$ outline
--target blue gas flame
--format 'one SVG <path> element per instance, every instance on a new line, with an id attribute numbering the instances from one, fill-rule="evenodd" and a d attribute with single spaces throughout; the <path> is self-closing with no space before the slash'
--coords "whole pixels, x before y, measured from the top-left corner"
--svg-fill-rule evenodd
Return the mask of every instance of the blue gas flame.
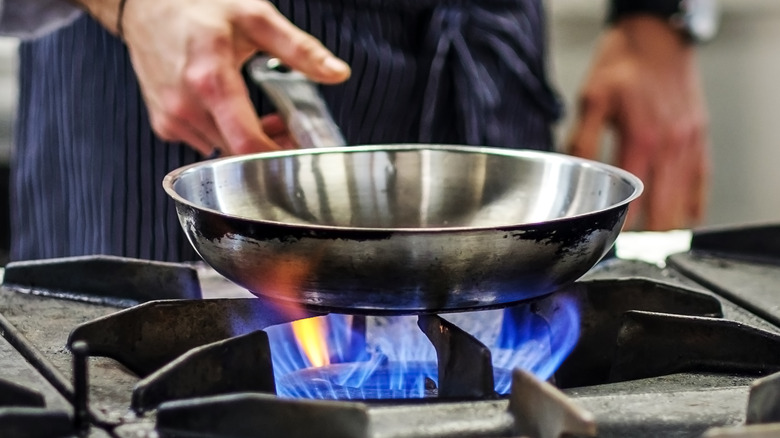
<path id="1" fill-rule="evenodd" d="M 330 365 L 314 368 L 295 339 L 290 323 L 266 328 L 270 341 L 277 392 L 280 396 L 298 398 L 337 399 L 422 398 L 431 392 L 437 381 L 436 353 L 430 342 L 419 328 L 416 316 L 382 317 L 366 317 L 365 328 L 355 329 L 353 316 L 332 314 L 325 317 L 328 329 L 325 335 L 330 354 Z M 530 304 L 505 309 L 442 315 L 443 317 L 473 336 L 490 349 L 494 371 L 495 390 L 499 394 L 508 394 L 511 384 L 511 370 L 518 368 L 531 372 L 543 381 L 549 379 L 574 347 L 579 336 L 580 317 L 576 301 L 566 297 L 557 298 L 555 309 L 542 317 Z"/>

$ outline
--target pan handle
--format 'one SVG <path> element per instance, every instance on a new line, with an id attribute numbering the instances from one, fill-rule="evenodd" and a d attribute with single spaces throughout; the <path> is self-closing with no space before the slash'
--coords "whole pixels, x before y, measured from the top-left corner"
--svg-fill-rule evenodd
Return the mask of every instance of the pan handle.
<path id="1" fill-rule="evenodd" d="M 285 68 L 278 59 L 262 55 L 258 55 L 250 60 L 247 66 L 250 76 L 255 83 L 259 85 L 274 104 L 289 130 L 293 140 L 299 147 L 305 148 L 345 146 L 346 142 L 339 128 L 333 119 L 315 84 L 308 80 L 302 73 Z"/>

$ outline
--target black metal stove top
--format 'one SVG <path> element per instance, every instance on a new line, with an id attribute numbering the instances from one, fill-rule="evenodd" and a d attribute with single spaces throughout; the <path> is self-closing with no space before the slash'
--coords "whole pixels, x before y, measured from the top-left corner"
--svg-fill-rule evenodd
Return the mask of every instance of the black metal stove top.
<path id="1" fill-rule="evenodd" d="M 430 385 L 439 400 L 362 402 L 282 399 L 277 397 L 265 328 L 291 319 L 277 308 L 256 298 L 199 298 L 211 290 L 192 267 L 94 257 L 9 265 L 0 297 L 0 436 L 237 437 L 266 436 L 413 437 L 436 436 L 703 436 L 772 436 L 746 434 L 779 432 L 780 393 L 780 313 L 775 287 L 780 283 L 780 226 L 695 232 L 691 251 L 670 256 L 666 270 L 642 262 L 608 259 L 572 287 L 531 303 L 523 303 L 505 312 L 537 316 L 542 323 L 556 316 L 562 299 L 576 300 L 582 314 L 580 341 L 547 384 L 520 370 L 513 373 L 510 395 L 495 394 L 489 350 L 444 316 L 424 315 L 416 322 L 437 350 L 439 378 Z"/>

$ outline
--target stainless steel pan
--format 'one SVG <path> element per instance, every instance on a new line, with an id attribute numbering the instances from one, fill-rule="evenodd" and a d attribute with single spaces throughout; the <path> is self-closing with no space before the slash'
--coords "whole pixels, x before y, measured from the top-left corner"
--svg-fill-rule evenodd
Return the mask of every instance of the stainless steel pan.
<path id="1" fill-rule="evenodd" d="M 175 201 L 181 224 L 195 250 L 217 271 L 257 295 L 328 310 L 362 313 L 411 313 L 451 311 L 494 306 L 544 295 L 581 277 L 608 251 L 621 229 L 629 203 L 640 195 L 642 183 L 632 174 L 605 164 L 552 153 L 463 146 L 410 144 L 303 149 L 226 158 L 199 163 L 172 171 L 164 180 L 164 188 Z M 328 118 L 298 122 L 320 111 L 289 98 L 286 118 L 310 133 L 330 124 Z M 332 141 L 325 128 L 324 141 Z"/>

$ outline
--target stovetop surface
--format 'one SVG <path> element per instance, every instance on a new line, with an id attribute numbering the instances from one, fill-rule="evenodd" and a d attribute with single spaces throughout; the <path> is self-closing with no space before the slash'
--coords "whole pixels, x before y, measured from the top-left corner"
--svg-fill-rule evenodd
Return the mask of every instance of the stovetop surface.
<path id="1" fill-rule="evenodd" d="M 641 422 L 645 436 L 697 436 L 713 426 L 735 426 L 745 422 L 750 385 L 758 376 L 749 374 L 704 372 L 681 372 L 665 376 L 563 389 L 565 394 L 594 415 L 601 436 L 636 436 L 634 427 Z M 75 326 L 118 312 L 122 307 L 103 303 L 56 299 L 30 291 L 23 293 L 2 286 L 0 294 L 0 378 L 37 390 L 44 396 L 47 409 L 75 414 L 69 399 L 73 396 L 73 356 L 67 347 L 69 334 Z M 114 360 L 101 357 L 89 357 L 89 404 L 99 424 L 90 429 L 88 436 L 155 437 L 155 411 L 139 416 L 130 409 L 134 388 L 141 379 Z M 462 424 L 467 418 L 476 423 L 498 424 L 506 421 L 507 399 L 421 404 L 375 404 L 369 406 L 373 436 L 440 436 L 447 426 L 425 430 L 433 417 L 439 424 Z M 780 319 L 773 319 L 778 305 L 771 306 L 760 316 L 744 307 L 761 308 L 766 301 L 780 303 L 762 284 L 748 284 L 755 293 L 746 297 L 716 294 L 676 270 L 639 262 L 608 260 L 586 275 L 581 281 L 626 277 L 651 278 L 713 296 L 721 303 L 723 318 L 773 333 L 780 332 L 776 325 Z M 742 275 L 730 275 L 724 264 L 744 264 L 742 272 L 758 269 L 771 279 L 780 279 L 780 268 L 743 261 L 717 262 L 710 256 L 685 252 L 675 256 L 675 263 L 692 271 L 698 266 L 723 271 L 714 284 L 730 290 L 746 285 Z M 198 270 L 204 298 L 251 298 L 249 293 L 229 283 L 200 266 Z M 677 234 L 673 245 L 666 243 L 667 249 L 679 250 L 679 242 L 689 236 Z M 647 249 L 647 258 L 654 259 L 661 250 Z M 23 339 L 25 345 L 20 345 L 13 339 Z M 648 241 L 631 244 L 649 246 Z M 660 244 L 656 236 L 649 241 Z M 100 422 L 112 427 L 100 428 Z"/>

